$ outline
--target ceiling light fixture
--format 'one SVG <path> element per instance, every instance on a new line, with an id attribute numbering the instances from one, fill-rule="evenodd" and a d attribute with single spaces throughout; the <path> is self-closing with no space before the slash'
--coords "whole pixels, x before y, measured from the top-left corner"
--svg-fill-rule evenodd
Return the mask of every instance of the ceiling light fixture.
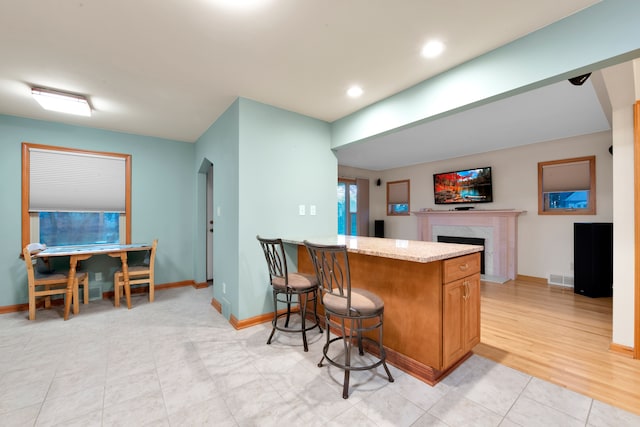
<path id="1" fill-rule="evenodd" d="M 423 57 L 430 58 L 434 58 L 440 55 L 444 50 L 444 44 L 437 40 L 432 40 L 425 44 L 422 49 L 421 53 Z"/>
<path id="2" fill-rule="evenodd" d="M 349 97 L 354 98 L 360 97 L 363 93 L 363 91 L 361 87 L 357 86 L 353 86 L 348 89 L 347 94 Z"/>
<path id="3" fill-rule="evenodd" d="M 41 106 L 46 110 L 78 115 L 90 117 L 91 115 L 91 108 L 86 98 L 82 96 L 41 88 L 32 88 L 32 95 Z"/>

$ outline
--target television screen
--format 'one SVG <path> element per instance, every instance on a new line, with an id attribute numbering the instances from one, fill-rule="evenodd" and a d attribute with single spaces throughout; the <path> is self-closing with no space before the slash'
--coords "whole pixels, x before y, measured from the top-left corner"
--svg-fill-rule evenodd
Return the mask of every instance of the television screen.
<path id="1" fill-rule="evenodd" d="M 485 203 L 492 202 L 492 188 L 491 167 L 482 167 L 484 168 L 469 169 L 443 173 L 434 174 L 434 194 L 435 204 L 481 203 Z"/>

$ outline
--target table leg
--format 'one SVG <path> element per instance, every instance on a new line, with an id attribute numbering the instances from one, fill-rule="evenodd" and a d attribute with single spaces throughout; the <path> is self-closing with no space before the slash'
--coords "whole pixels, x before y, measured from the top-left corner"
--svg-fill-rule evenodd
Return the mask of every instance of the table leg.
<path id="1" fill-rule="evenodd" d="M 120 255 L 122 265 L 123 281 L 123 287 L 124 287 L 127 304 L 127 308 L 131 310 L 131 292 L 129 280 L 129 276 L 127 258 L 127 252 L 123 251 Z"/>
<path id="2" fill-rule="evenodd" d="M 64 321 L 68 320 L 70 310 L 71 306 L 71 302 L 73 298 L 73 293 L 77 263 L 78 261 L 77 256 L 71 255 L 70 258 L 70 267 L 69 271 L 66 291 L 64 311 Z"/>

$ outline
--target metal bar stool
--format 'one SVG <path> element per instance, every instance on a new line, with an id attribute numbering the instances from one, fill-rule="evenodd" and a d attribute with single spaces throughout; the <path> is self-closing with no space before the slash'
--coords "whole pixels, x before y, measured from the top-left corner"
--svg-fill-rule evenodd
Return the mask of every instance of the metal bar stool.
<path id="1" fill-rule="evenodd" d="M 383 325 L 384 303 L 380 297 L 368 290 L 351 287 L 348 253 L 345 245 L 319 245 L 304 241 L 306 247 L 313 263 L 322 297 L 326 320 L 326 342 L 323 348 L 323 357 L 317 366 L 322 367 L 325 359 L 332 365 L 344 370 L 343 393 L 343 398 L 348 399 L 350 372 L 370 370 L 382 365 L 390 382 L 395 382 L 386 364 L 386 355 L 383 345 Z M 379 352 L 376 358 L 371 364 L 364 361 L 354 364 L 351 355 L 353 344 L 357 344 L 359 355 L 364 355 L 364 349 L 363 342 L 369 344 Z M 340 341 L 343 345 L 343 354 L 330 356 L 329 351 L 331 344 Z M 379 331 L 377 340 L 364 334 L 375 330 Z M 338 336 L 331 339 L 330 334 L 331 325 L 337 332 Z M 332 318 L 336 319 L 332 325 Z"/>
<path id="2" fill-rule="evenodd" d="M 256 236 L 263 250 L 267 262 L 273 295 L 274 313 L 272 321 L 272 331 L 266 344 L 270 344 L 276 330 L 292 333 L 302 333 L 304 352 L 308 351 L 306 332 L 316 327 L 322 332 L 316 308 L 318 296 L 318 283 L 315 276 L 299 273 L 289 273 L 285 256 L 283 243 L 281 239 L 268 239 Z M 298 303 L 301 322 L 301 327 L 289 327 L 289 322 L 292 311 L 292 304 Z M 306 324 L 307 305 L 310 301 L 312 306 L 314 322 L 310 326 Z M 278 303 L 286 303 L 286 311 L 278 314 Z M 283 326 L 277 322 L 282 317 L 286 317 Z"/>

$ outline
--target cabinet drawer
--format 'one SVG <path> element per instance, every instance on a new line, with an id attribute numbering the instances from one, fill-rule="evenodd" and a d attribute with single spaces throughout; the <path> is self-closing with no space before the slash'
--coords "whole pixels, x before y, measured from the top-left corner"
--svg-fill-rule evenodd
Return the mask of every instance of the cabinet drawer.
<path id="1" fill-rule="evenodd" d="M 443 261 L 443 283 L 447 283 L 480 272 L 480 252 L 449 259 Z"/>

